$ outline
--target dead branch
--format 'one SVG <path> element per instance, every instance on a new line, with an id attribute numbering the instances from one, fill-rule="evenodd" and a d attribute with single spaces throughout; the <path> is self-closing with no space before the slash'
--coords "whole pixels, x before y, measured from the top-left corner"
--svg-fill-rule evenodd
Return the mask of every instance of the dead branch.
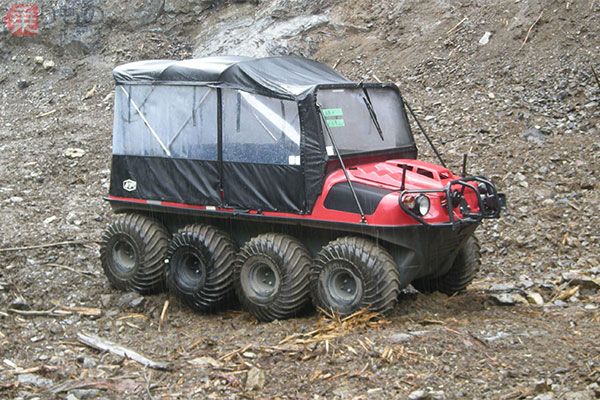
<path id="1" fill-rule="evenodd" d="M 521 50 L 527 42 L 532 31 L 535 26 L 539 21 L 541 18 L 543 14 L 543 10 L 538 17 L 530 27 L 522 44 L 519 50 Z"/>
<path id="2" fill-rule="evenodd" d="M 449 30 L 447 31 L 447 35 L 448 35 L 458 28 L 461 25 L 467 20 L 467 17 L 465 17 L 453 27 Z"/>
<path id="3" fill-rule="evenodd" d="M 161 331 L 164 323 L 166 319 L 167 312 L 169 305 L 170 304 L 168 299 L 166 299 L 161 312 L 159 320 L 159 324 L 158 328 L 159 332 Z"/>
<path id="4" fill-rule="evenodd" d="M 85 276 L 89 276 L 96 277 L 98 276 L 93 272 L 89 271 L 80 271 L 70 267 L 64 265 L 53 263 L 48 263 L 44 265 L 46 265 L 59 268 Z"/>
<path id="5" fill-rule="evenodd" d="M 98 308 L 82 307 L 67 307 L 59 309 L 55 308 L 48 310 L 21 310 L 12 308 L 6 309 L 10 313 L 15 314 L 23 316 L 50 316 L 55 317 L 68 316 L 73 314 L 77 314 L 85 316 L 98 317 L 102 315 L 102 311 Z"/>
<path id="6" fill-rule="evenodd" d="M 10 308 L 6 310 L 10 313 L 26 316 L 50 316 L 54 313 L 54 309 L 48 310 L 21 310 Z"/>
<path id="7" fill-rule="evenodd" d="M 252 347 L 252 344 L 248 344 L 248 345 L 228 353 L 224 355 L 219 358 L 220 361 L 227 360 L 233 357 L 238 354 L 244 353 L 245 352 Z"/>
<path id="8" fill-rule="evenodd" d="M 93 242 L 89 240 L 79 240 L 77 241 L 66 241 L 44 244 L 40 245 L 26 246 L 18 247 L 4 248 L 0 249 L 0 253 L 5 252 L 20 251 L 36 249 L 65 246 L 68 245 L 82 245 L 87 244 Z"/>
<path id="9" fill-rule="evenodd" d="M 112 342 L 96 336 L 79 332 L 77 335 L 79 341 L 88 346 L 101 351 L 107 351 L 122 357 L 126 357 L 147 367 L 162 370 L 169 370 L 173 368 L 169 363 L 156 361 L 150 359 L 132 350 Z"/>

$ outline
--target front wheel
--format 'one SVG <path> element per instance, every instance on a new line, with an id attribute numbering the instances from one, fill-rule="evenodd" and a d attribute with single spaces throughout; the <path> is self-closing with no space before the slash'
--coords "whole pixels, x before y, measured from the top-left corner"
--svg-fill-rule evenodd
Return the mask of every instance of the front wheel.
<path id="1" fill-rule="evenodd" d="M 362 308 L 384 313 L 393 309 L 396 304 L 399 293 L 399 275 L 393 259 L 385 249 L 366 239 L 353 237 L 344 237 L 331 242 L 320 251 L 311 270 L 311 292 L 315 305 L 327 311 L 331 311 L 344 315 L 348 315 Z"/>
<path id="2" fill-rule="evenodd" d="M 445 274 L 439 277 L 418 279 L 411 283 L 419 291 L 425 293 L 429 293 L 437 291 L 450 295 L 459 292 L 464 291 L 474 278 L 479 270 L 481 265 L 480 246 L 476 236 L 471 236 L 459 251 L 449 271 Z"/>

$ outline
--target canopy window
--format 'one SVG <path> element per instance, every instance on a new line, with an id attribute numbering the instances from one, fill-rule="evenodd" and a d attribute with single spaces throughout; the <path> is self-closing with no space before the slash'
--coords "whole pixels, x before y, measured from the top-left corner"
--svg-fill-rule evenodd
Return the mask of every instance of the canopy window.
<path id="1" fill-rule="evenodd" d="M 223 90 L 223 161 L 288 165 L 300 165 L 300 124 L 298 106 L 296 102 L 234 90 Z"/>
<path id="2" fill-rule="evenodd" d="M 203 160 L 217 160 L 217 90 L 209 87 L 164 85 L 118 85 L 116 89 L 115 104 L 115 114 L 113 134 L 113 154 L 120 155 L 151 156 Z"/>

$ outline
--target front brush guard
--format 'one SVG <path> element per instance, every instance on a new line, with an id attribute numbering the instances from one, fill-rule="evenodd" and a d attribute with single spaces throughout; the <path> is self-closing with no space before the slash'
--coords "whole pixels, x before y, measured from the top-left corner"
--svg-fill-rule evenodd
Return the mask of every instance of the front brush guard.
<path id="1" fill-rule="evenodd" d="M 440 189 L 404 190 L 400 193 L 399 204 L 403 211 L 422 224 L 428 226 L 451 226 L 455 229 L 462 224 L 473 223 L 479 223 L 484 219 L 499 218 L 501 211 L 506 208 L 506 202 L 505 195 L 497 192 L 495 185 L 485 178 L 478 176 L 465 177 L 448 182 L 445 187 Z M 444 193 L 446 198 L 446 207 L 449 217 L 449 221 L 445 223 L 439 223 L 431 224 L 427 222 L 413 210 L 406 206 L 403 201 L 404 197 L 409 194 L 422 194 L 424 193 Z M 472 213 L 465 201 L 463 202 L 464 196 L 466 190 L 470 190 L 474 192 L 478 201 L 479 212 Z M 456 201 L 460 202 L 462 219 L 455 218 L 454 211 Z M 468 182 L 478 182 L 478 187 L 475 186 Z M 485 191 L 478 189 L 484 184 Z M 461 189 L 456 189 L 457 184 Z"/>

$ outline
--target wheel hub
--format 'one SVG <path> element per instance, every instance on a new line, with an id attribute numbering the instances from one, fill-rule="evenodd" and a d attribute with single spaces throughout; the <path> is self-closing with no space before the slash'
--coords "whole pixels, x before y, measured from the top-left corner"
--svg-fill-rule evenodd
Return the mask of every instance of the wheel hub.
<path id="1" fill-rule="evenodd" d="M 356 275 L 350 271 L 345 269 L 334 270 L 329 276 L 327 283 L 327 287 L 330 294 L 336 302 L 344 304 L 349 304 L 355 301 L 359 292 L 360 282 Z"/>
<path id="2" fill-rule="evenodd" d="M 183 290 L 195 292 L 200 289 L 204 283 L 205 275 L 205 264 L 203 259 L 192 249 L 182 249 L 178 257 L 174 257 L 172 262 L 176 263 L 176 278 Z"/>
<path id="3" fill-rule="evenodd" d="M 128 240 L 124 239 L 120 239 L 114 244 L 112 252 L 113 258 L 118 269 L 122 271 L 127 273 L 134 269 L 136 262 L 136 252 L 132 244 Z"/>
<path id="4" fill-rule="evenodd" d="M 280 278 L 276 268 L 271 261 L 266 258 L 261 257 L 247 264 L 242 268 L 241 281 L 244 291 L 252 297 L 256 299 L 265 300 L 274 295 L 277 291 L 280 285 Z"/>

